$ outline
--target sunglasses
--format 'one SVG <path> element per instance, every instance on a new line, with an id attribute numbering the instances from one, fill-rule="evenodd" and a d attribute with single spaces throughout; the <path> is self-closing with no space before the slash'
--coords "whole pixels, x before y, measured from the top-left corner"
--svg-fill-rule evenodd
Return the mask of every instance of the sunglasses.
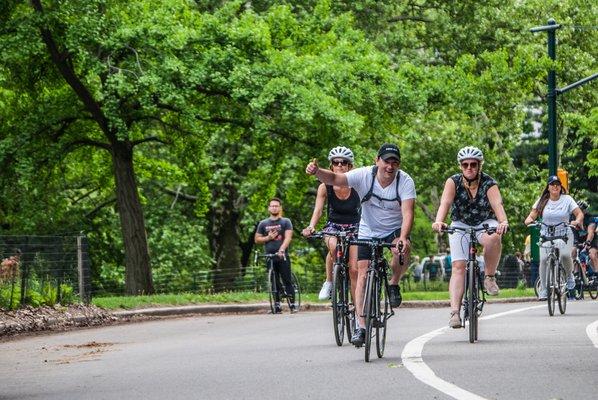
<path id="1" fill-rule="evenodd" d="M 469 162 L 464 162 L 460 164 L 464 169 L 468 169 L 469 168 L 474 169 L 478 167 L 479 163 L 477 162 L 473 162 L 467 163 Z"/>
<path id="2" fill-rule="evenodd" d="M 332 165 L 341 166 L 346 166 L 350 163 L 346 160 L 332 160 L 331 163 Z"/>

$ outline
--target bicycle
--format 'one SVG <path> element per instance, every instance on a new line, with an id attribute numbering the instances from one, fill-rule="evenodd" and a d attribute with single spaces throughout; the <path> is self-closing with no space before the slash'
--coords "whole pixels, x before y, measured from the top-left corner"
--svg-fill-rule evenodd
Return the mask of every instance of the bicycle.
<path id="1" fill-rule="evenodd" d="M 589 264 L 588 263 L 588 253 L 583 243 L 578 245 L 577 257 L 573 261 L 573 266 L 576 288 L 576 299 L 584 299 L 584 291 L 587 291 L 591 298 L 594 299 L 598 298 L 598 279 L 590 266 L 590 271 L 588 271 Z"/>
<path id="2" fill-rule="evenodd" d="M 341 231 L 332 233 L 322 232 L 317 232 L 309 236 L 310 239 L 319 239 L 328 236 L 333 236 L 337 238 L 335 250 L 335 260 L 333 264 L 333 277 L 331 294 L 333 329 L 336 344 L 339 346 L 343 345 L 345 329 L 347 335 L 348 341 L 351 342 L 351 338 L 355 329 L 355 311 L 350 300 L 350 291 L 351 285 L 350 281 L 348 260 L 349 256 L 349 235 L 354 232 Z"/>
<path id="3" fill-rule="evenodd" d="M 530 224 L 530 226 L 537 226 L 541 225 L 547 228 L 547 235 L 541 234 L 539 246 L 550 250 L 547 259 L 548 264 L 547 271 L 547 279 L 546 283 L 548 311 L 550 316 L 554 316 L 555 306 L 558 297 L 559 314 L 565 314 L 567 303 L 567 290 L 566 286 L 567 276 L 564 267 L 560 261 L 560 251 L 554 242 L 557 240 L 563 240 L 566 244 L 568 237 L 566 230 L 563 230 L 560 235 L 556 235 L 557 229 L 562 226 L 566 228 L 571 226 L 563 222 L 557 224 L 551 225 L 541 222 Z M 547 248 L 545 244 L 550 243 Z"/>
<path id="4" fill-rule="evenodd" d="M 376 339 L 376 349 L 378 358 L 382 358 L 384 353 L 385 348 L 387 325 L 388 319 L 394 315 L 389 299 L 389 286 L 387 276 L 388 264 L 382 254 L 382 248 L 390 248 L 396 245 L 389 243 L 385 243 L 375 239 L 371 240 L 355 239 L 351 239 L 348 244 L 352 245 L 369 246 L 371 251 L 370 263 L 367 270 L 363 312 L 365 319 L 365 362 L 369 362 L 370 358 L 371 346 L 374 335 Z M 398 251 L 402 252 L 402 247 L 400 246 Z"/>
<path id="5" fill-rule="evenodd" d="M 301 305 L 301 292 L 299 282 L 295 274 L 291 271 L 291 282 L 294 292 L 292 297 L 286 290 L 280 275 L 274 268 L 274 259 L 279 256 L 275 253 L 265 253 L 261 254 L 255 251 L 254 262 L 256 265 L 259 259 L 266 259 L 270 311 L 273 315 L 280 311 L 276 309 L 276 293 L 279 299 L 286 299 L 289 309 L 293 313 L 299 312 Z"/>
<path id="6" fill-rule="evenodd" d="M 483 310 L 484 305 L 486 301 L 486 292 L 481 283 L 483 279 L 476 256 L 477 252 L 476 246 L 478 244 L 476 232 L 484 232 L 490 235 L 496 232 L 496 227 L 490 227 L 485 223 L 481 228 L 470 227 L 464 228 L 453 226 L 443 228 L 443 231 L 452 234 L 459 231 L 469 236 L 469 241 L 468 258 L 466 266 L 465 283 L 465 295 L 462 303 L 463 307 L 463 322 L 462 326 L 465 327 L 465 321 L 468 321 L 469 342 L 473 343 L 478 340 L 478 320 Z"/>

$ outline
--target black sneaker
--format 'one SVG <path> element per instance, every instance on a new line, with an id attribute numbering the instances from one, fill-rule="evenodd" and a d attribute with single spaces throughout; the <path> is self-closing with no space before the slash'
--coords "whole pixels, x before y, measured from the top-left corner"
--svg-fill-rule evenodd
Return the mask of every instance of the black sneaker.
<path id="1" fill-rule="evenodd" d="M 281 308 L 280 303 L 276 302 L 278 303 L 275 303 L 273 314 L 280 314 L 282 313 L 282 309 Z"/>
<path id="2" fill-rule="evenodd" d="M 395 308 L 400 306 L 400 305 L 402 301 L 402 297 L 400 291 L 400 286 L 398 285 L 389 285 L 389 300 L 391 307 Z"/>
<path id="3" fill-rule="evenodd" d="M 351 343 L 356 347 L 358 347 L 358 348 L 362 346 L 365 340 L 365 334 L 366 332 L 364 328 L 360 328 L 356 329 L 351 339 Z"/>
<path id="4" fill-rule="evenodd" d="M 293 314 L 298 312 L 296 311 L 298 311 L 296 306 L 294 305 L 296 304 L 291 304 L 290 307 L 290 313 Z"/>

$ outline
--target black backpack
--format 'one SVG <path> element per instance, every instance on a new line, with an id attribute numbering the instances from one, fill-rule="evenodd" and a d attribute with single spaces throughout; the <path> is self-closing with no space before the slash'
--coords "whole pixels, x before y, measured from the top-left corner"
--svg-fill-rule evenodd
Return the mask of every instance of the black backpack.
<path id="1" fill-rule="evenodd" d="M 399 193 L 400 169 L 397 173 L 396 184 L 396 197 L 393 199 L 389 199 L 383 198 L 373 193 L 373 189 L 377 172 L 378 170 L 378 166 L 374 166 L 372 169 L 372 182 L 369 190 L 366 194 L 361 200 L 362 204 L 367 201 L 371 199 L 372 196 L 382 201 L 398 201 L 400 207 L 401 203 L 401 199 Z"/>

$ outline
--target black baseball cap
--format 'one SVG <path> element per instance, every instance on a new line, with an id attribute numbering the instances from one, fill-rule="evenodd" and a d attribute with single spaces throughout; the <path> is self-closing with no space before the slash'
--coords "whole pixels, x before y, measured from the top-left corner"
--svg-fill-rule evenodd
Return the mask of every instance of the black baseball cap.
<path id="1" fill-rule="evenodd" d="M 552 175 L 551 177 L 550 175 L 547 181 L 547 184 L 550 185 L 553 183 L 558 182 L 561 184 L 560 180 L 557 175 Z"/>
<path id="2" fill-rule="evenodd" d="M 378 157 L 386 161 L 387 160 L 391 158 L 396 158 L 399 162 L 401 158 L 400 155 L 400 151 L 398 147 L 394 144 L 388 143 L 384 143 L 380 148 L 378 152 Z"/>

